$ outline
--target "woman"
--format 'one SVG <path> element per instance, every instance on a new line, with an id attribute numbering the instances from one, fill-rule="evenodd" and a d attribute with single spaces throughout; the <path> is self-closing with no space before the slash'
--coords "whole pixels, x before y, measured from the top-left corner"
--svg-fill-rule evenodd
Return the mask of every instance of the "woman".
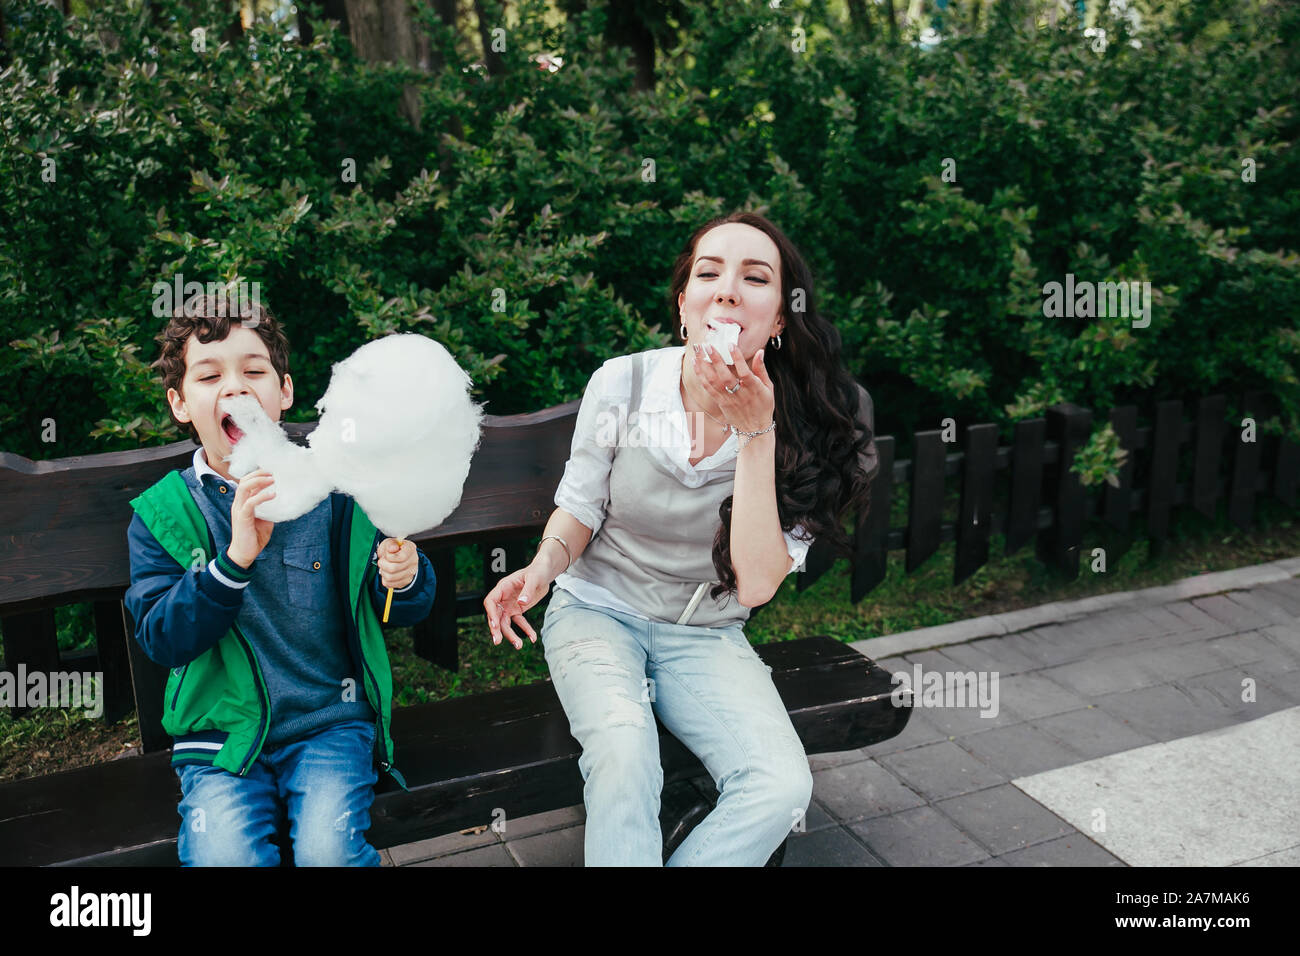
<path id="1" fill-rule="evenodd" d="M 483 601 L 493 639 L 523 646 L 511 622 L 537 641 L 524 613 L 556 583 L 541 631 L 551 678 L 583 753 L 586 865 L 660 865 L 662 856 L 659 804 L 663 781 L 654 716 L 704 763 L 720 790 L 716 807 L 675 850 L 667 865 L 763 865 L 801 818 L 810 800 L 812 783 L 805 752 L 765 666 L 742 633 L 750 609 L 770 600 L 786 574 L 800 567 L 813 538 L 825 535 L 844 553 L 848 549 L 839 517 L 847 507 L 864 508 L 872 431 L 856 420 L 860 390 L 840 364 L 838 332 L 813 307 L 810 272 L 791 242 L 768 219 L 741 212 L 708 223 L 695 232 L 675 264 L 670 297 L 685 345 L 611 359 L 592 375 L 578 416 L 570 455 L 539 550 L 530 565 L 504 578 Z M 730 363 L 702 343 L 728 322 L 740 327 Z"/>

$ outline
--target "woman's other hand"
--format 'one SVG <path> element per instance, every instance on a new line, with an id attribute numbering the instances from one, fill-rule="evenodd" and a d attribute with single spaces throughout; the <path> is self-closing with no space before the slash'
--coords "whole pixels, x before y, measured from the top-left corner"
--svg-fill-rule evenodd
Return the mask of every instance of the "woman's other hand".
<path id="1" fill-rule="evenodd" d="M 550 583 L 540 569 L 530 565 L 501 579 L 484 600 L 484 607 L 494 645 L 500 645 L 503 631 L 517 650 L 522 648 L 523 642 L 511 627 L 512 621 L 518 624 L 529 637 L 532 643 L 536 643 L 536 633 L 523 615 L 546 593 Z"/>

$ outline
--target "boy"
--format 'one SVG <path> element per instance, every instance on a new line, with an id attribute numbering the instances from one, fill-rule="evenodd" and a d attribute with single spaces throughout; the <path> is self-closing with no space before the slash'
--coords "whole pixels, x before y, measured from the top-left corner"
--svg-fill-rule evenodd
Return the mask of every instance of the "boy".
<path id="1" fill-rule="evenodd" d="M 253 394 L 273 421 L 293 403 L 287 340 L 273 316 L 256 303 L 242 318 L 225 318 L 224 301 L 199 295 L 178 309 L 158 339 L 163 349 L 159 361 L 172 417 L 200 444 L 188 469 L 172 472 L 131 502 L 135 512 L 128 531 L 132 582 L 124 600 L 135 621 L 135 637 L 150 658 L 171 669 L 165 692 L 163 727 L 174 739 L 172 763 L 182 786 L 178 851 L 182 865 L 278 865 L 281 856 L 273 840 L 286 813 L 296 865 L 379 865 L 379 854 L 366 840 L 376 779 L 373 761 L 402 780 L 392 768 L 391 673 L 380 623 L 387 587 L 395 588 L 388 624 L 405 627 L 426 617 L 432 606 L 436 582 L 431 565 L 412 543 L 384 539 L 352 498 L 335 492 L 308 514 L 278 525 L 255 517 L 256 505 L 275 496 L 274 478 L 260 469 L 235 481 L 225 462 L 241 433 L 219 407 L 221 398 Z"/>

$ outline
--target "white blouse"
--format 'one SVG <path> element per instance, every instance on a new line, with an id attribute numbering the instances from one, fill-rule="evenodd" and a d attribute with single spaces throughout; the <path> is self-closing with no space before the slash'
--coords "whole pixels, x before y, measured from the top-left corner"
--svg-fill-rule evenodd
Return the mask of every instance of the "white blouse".
<path id="1" fill-rule="evenodd" d="M 594 537 L 604 520 L 609 494 L 610 467 L 619 442 L 637 441 L 688 489 L 702 486 L 711 472 L 733 461 L 738 455 L 737 437 L 730 433 L 719 449 L 693 466 L 689 462 L 691 447 L 689 427 L 680 393 L 681 365 L 686 346 L 677 346 L 647 352 L 647 372 L 635 417 L 627 407 L 631 397 L 632 365 L 627 356 L 608 360 L 591 376 L 576 421 L 570 456 L 553 502 L 591 529 Z M 554 582 L 581 601 L 646 618 L 608 590 L 563 571 Z M 812 540 L 801 524 L 783 534 L 792 563 L 790 572 L 802 570 Z"/>

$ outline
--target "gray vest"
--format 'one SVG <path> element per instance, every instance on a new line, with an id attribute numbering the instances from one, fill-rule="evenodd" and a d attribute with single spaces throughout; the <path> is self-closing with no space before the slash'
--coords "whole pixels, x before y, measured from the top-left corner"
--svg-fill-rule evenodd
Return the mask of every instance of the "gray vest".
<path id="1" fill-rule="evenodd" d="M 715 600 L 707 594 L 717 579 L 711 556 L 714 536 L 720 524 L 719 506 L 734 491 L 735 459 L 715 471 L 701 487 L 688 488 L 660 465 L 644 446 L 647 436 L 634 421 L 628 421 L 628 441 L 616 447 L 609 478 L 609 497 L 604 522 L 568 573 L 611 591 L 652 620 L 677 624 L 693 602 L 701 583 L 708 583 L 685 624 L 723 629 L 745 621 L 751 613 L 728 592 Z M 645 354 L 634 357 L 629 410 L 640 407 Z"/>

